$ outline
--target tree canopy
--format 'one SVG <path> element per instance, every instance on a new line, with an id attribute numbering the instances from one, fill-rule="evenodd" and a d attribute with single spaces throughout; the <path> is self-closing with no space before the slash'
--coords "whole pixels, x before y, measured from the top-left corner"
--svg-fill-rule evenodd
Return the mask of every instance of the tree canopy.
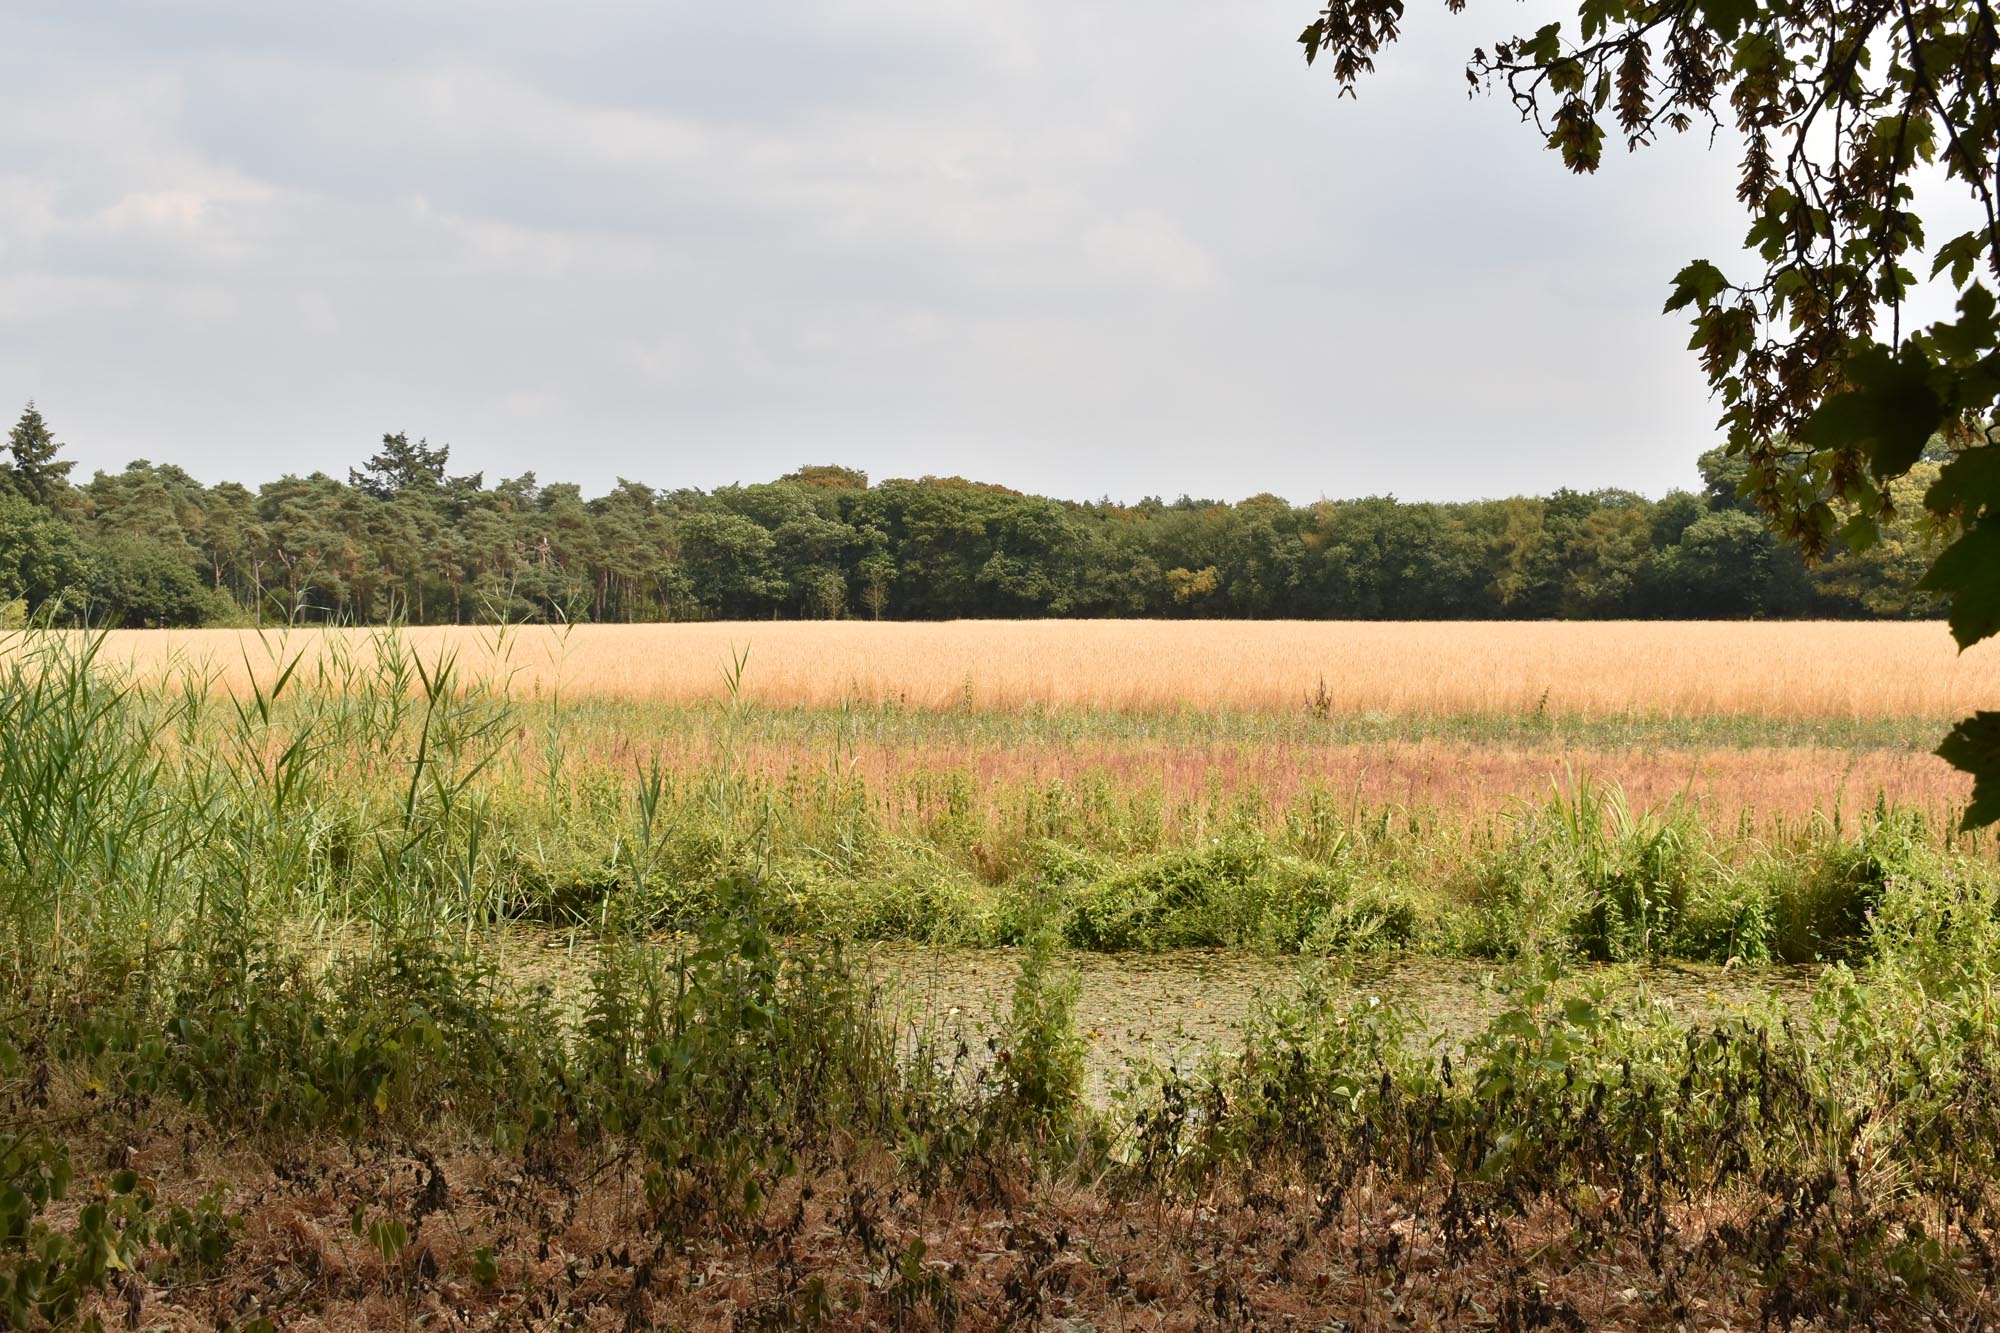
<path id="1" fill-rule="evenodd" d="M 569 483 L 450 475 L 450 449 L 396 433 L 344 482 L 322 473 L 282 477 L 254 489 L 229 481 L 207 486 L 176 465 L 140 460 L 74 487 L 53 469 L 41 503 L 12 492 L 0 499 L 0 604 L 55 617 L 134 625 L 295 621 L 450 623 L 504 620 L 648 621 L 697 618 L 1224 617 L 1293 618 L 1666 618 L 1820 616 L 1903 617 L 1936 613 L 1936 599 L 1912 586 L 1936 541 L 1904 515 L 1885 522 L 1882 541 L 1811 568 L 1753 517 L 1754 503 L 1739 496 L 1745 462 L 1717 450 L 1702 458 L 1703 489 L 1651 500 L 1620 489 L 1433 505 L 1376 497 L 1297 504 L 1269 494 L 1229 504 L 1193 499 L 1073 503 L 950 476 L 880 481 L 842 466 L 806 466 L 776 480 L 714 489 L 660 489 L 626 478 L 596 497 Z"/>
<path id="2" fill-rule="evenodd" d="M 1726 267 L 1698 258 L 1674 275 L 1665 309 L 1690 312 L 1695 351 L 1720 404 L 1729 453 L 1743 461 L 1740 486 L 1770 524 L 1811 557 L 1877 546 L 1902 512 L 1915 506 L 1941 537 L 1921 586 L 1947 599 L 1951 629 L 1962 649 L 2000 632 L 2000 458 L 1993 414 L 2000 391 L 2000 211 L 1994 171 L 2000 144 L 2000 29 L 1990 0 L 1580 0 L 1574 16 L 1473 51 L 1466 73 L 1471 87 L 1502 91 L 1573 172 L 1595 171 L 1610 132 L 1636 152 L 1666 133 L 1699 130 L 1733 138 L 1741 153 L 1736 198 L 1747 214 L 1746 257 Z M 1349 93 L 1401 30 L 1404 0 L 1328 0 L 1299 35 L 1308 63 L 1324 63 Z M 2000 712 L 1981 711 L 1955 728 L 1938 752 L 1976 777 L 1967 826 L 2000 820 Z M 1909 328 L 1904 308 L 1925 283 L 1954 298 L 1956 317 Z M 1970 201 L 1973 226 L 1933 238 L 1922 221 L 1956 200 Z M 1944 455 L 1919 492 L 1905 484 L 1937 440 Z"/>

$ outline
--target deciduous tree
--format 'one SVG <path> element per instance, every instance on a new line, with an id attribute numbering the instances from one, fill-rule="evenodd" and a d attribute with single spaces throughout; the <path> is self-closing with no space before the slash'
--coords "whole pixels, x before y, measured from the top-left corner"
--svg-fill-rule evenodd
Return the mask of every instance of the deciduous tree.
<path id="1" fill-rule="evenodd" d="M 1667 132 L 1729 131 L 1741 155 L 1736 197 L 1748 215 L 1747 261 L 1692 261 L 1674 277 L 1666 309 L 1691 313 L 1694 349 L 1722 407 L 1728 449 L 1745 462 L 1743 488 L 1774 527 L 1816 558 L 1840 544 L 1865 550 L 1896 513 L 1896 487 L 1941 432 L 1951 451 L 1921 500 L 1948 542 L 1925 574 L 1925 587 L 1949 598 L 1951 630 L 1962 648 L 2000 632 L 2000 439 L 1993 419 L 2000 388 L 2000 223 L 2000 27 L 1992 0 L 1579 0 L 1574 15 L 1471 53 L 1468 83 L 1501 91 L 1573 172 L 1595 171 L 1611 135 L 1637 151 Z M 1299 36 L 1308 62 L 1326 65 L 1350 93 L 1401 29 L 1405 0 L 1326 0 Z M 1939 752 L 1976 776 L 1967 825 L 2000 820 L 2000 710 L 1962 721 Z M 1943 283 L 1955 297 L 1956 317 L 1911 329 L 1904 306 L 1922 281 Z M 1921 216 L 1953 193 L 1970 200 L 1974 225 L 1956 233 L 1928 236 Z"/>

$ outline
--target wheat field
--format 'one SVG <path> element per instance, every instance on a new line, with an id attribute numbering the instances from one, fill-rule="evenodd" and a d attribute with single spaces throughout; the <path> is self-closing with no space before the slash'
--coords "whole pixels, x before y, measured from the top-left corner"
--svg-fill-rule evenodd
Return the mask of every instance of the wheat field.
<path id="1" fill-rule="evenodd" d="M 1739 622 L 1452 623 L 1311 622 L 987 621 L 938 623 L 754 622 L 513 629 L 498 640 L 492 629 L 412 629 L 404 637 L 427 658 L 449 647 L 465 668 L 507 677 L 514 689 L 678 704 L 722 697 L 731 660 L 747 653 L 741 691 L 750 700 L 781 706 L 894 705 L 917 709 L 1296 710 L 1309 705 L 1348 714 L 1744 715 L 1783 718 L 1950 718 L 2000 699 L 2000 647 L 1989 643 L 1960 656 L 1943 623 Z M 122 631 L 110 634 L 104 656 L 145 673 L 197 663 L 232 687 L 296 655 L 367 654 L 370 630 Z"/>

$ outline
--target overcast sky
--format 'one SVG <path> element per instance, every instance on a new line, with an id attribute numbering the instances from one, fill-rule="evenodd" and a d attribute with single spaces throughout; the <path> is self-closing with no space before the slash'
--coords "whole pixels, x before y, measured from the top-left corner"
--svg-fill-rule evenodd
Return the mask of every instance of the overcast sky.
<path id="1" fill-rule="evenodd" d="M 1464 95 L 1469 49 L 1539 20 L 1537 3 L 1476 6 L 1457 20 L 1418 0 L 1404 40 L 1353 102 L 1297 54 L 1312 0 L 1006 0 L 807 0 L 794 4 L 659 0 L 349 0 L 339 5 L 14 0 L 0 23 L 0 406 L 35 397 L 85 472 L 148 456 L 214 481 L 347 468 L 398 428 L 452 445 L 455 468 L 606 486 L 619 475 L 666 487 L 767 479 L 806 462 L 841 462 L 879 477 L 958 473 L 1055 495 L 1465 498 L 1617 484 L 1652 493 L 1692 482 L 1715 417 L 1678 318 L 1659 313 L 1672 272 L 1697 255 L 1728 263 L 1741 232 L 1728 157 L 1693 137 L 1572 179 L 1500 99 Z"/>

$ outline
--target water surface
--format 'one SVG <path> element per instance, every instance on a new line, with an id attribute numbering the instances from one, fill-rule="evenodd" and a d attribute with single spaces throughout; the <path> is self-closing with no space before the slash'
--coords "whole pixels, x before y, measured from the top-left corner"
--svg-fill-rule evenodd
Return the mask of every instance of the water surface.
<path id="1" fill-rule="evenodd" d="M 1304 969 L 1313 969 L 1361 999 L 1404 1002 L 1426 1021 L 1428 1033 L 1459 1042 L 1484 1028 L 1505 1004 L 1498 964 L 1410 955 L 1362 955 L 1320 960 L 1216 948 L 1153 953 L 1068 953 L 1062 961 L 1080 976 L 1075 1022 L 1086 1042 L 1092 1091 L 1102 1098 L 1136 1065 L 1151 1062 L 1187 1068 L 1209 1050 L 1235 1049 L 1258 997 L 1279 995 L 1298 984 Z M 876 944 L 856 948 L 905 1032 L 963 1035 L 977 1059 L 1007 1011 L 1022 955 L 1019 949 Z M 1761 1003 L 1774 996 L 1787 1005 L 1803 1005 L 1817 976 L 1814 968 L 1726 968 L 1712 965 L 1654 964 L 1596 969 L 1618 987 L 1642 988 L 1653 999 L 1695 1019 Z M 547 982 L 560 997 L 580 992 L 595 949 L 589 936 L 521 928 L 506 933 L 504 971 L 521 982 Z"/>

